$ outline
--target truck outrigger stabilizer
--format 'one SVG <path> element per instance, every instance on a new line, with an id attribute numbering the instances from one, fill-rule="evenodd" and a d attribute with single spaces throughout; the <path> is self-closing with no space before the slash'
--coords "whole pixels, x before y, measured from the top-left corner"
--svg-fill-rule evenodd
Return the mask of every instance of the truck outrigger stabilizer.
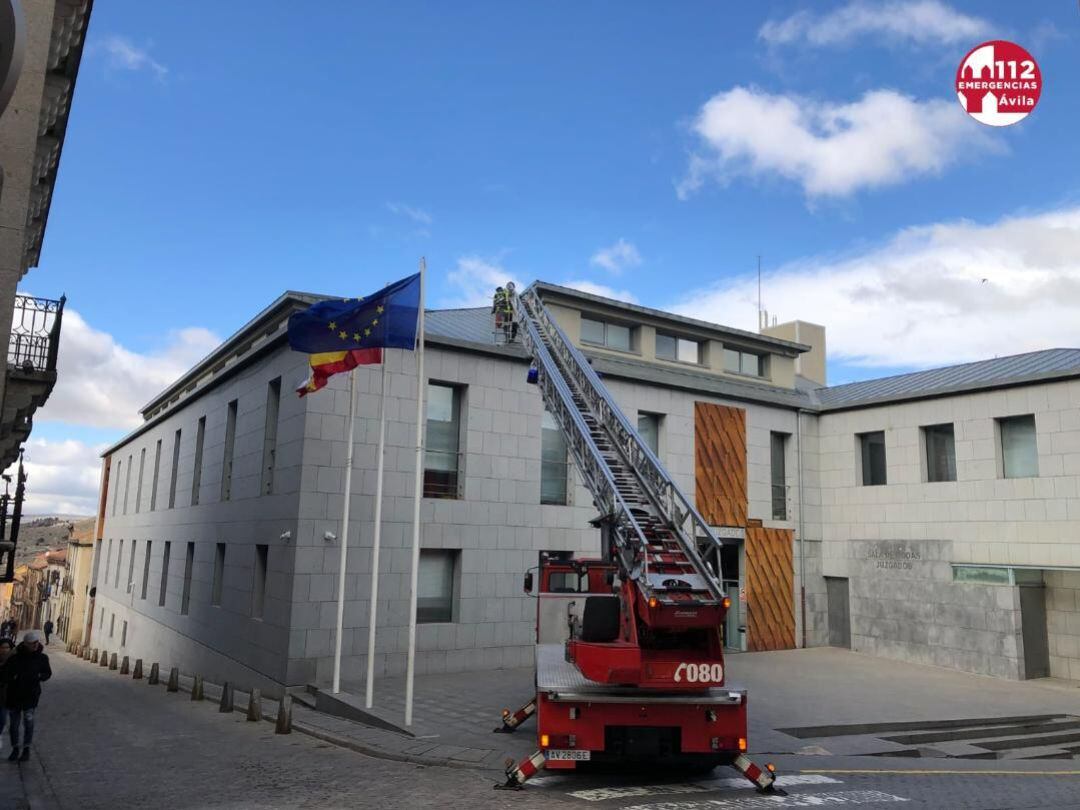
<path id="1" fill-rule="evenodd" d="M 506 782 L 494 786 L 497 790 L 519 790 L 523 788 L 524 783 L 546 765 L 546 758 L 543 750 L 538 750 L 517 765 L 512 758 L 506 761 Z M 756 765 L 745 754 L 741 754 L 731 763 L 732 767 L 754 784 L 758 792 L 764 794 L 774 794 L 778 792 L 775 786 L 776 775 L 774 766 L 770 763 L 763 768 Z"/>

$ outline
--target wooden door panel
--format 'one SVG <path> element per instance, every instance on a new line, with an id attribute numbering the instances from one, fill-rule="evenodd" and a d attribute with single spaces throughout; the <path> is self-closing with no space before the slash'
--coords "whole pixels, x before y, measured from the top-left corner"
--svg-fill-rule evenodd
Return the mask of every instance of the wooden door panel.
<path id="1" fill-rule="evenodd" d="M 789 649 L 795 648 L 795 634 L 793 550 L 793 531 L 786 529 L 751 527 L 746 530 L 745 553 L 746 565 L 745 580 L 747 600 L 747 646 L 750 651 Z"/>
<path id="2" fill-rule="evenodd" d="M 708 524 L 719 526 L 744 527 L 747 519 L 747 469 L 746 414 L 743 409 L 695 401 L 695 498 L 697 507 Z"/>

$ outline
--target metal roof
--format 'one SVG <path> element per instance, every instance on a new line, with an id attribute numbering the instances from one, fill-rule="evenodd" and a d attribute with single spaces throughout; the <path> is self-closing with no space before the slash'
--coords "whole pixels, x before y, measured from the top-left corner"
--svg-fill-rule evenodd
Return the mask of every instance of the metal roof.
<path id="1" fill-rule="evenodd" d="M 493 320 L 490 307 L 477 307 L 455 309 L 425 310 L 425 334 L 478 343 L 494 344 L 495 338 L 493 327 Z"/>
<path id="2" fill-rule="evenodd" d="M 1080 348 L 1057 348 L 968 363 L 818 389 L 812 392 L 812 396 L 823 411 L 843 409 L 985 389 L 1006 387 L 1026 383 L 1080 376 Z"/>

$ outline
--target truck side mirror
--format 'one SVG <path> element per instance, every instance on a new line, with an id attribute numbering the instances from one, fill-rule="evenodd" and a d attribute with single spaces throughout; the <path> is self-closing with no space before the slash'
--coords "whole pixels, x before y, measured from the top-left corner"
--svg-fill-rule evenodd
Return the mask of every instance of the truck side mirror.
<path id="1" fill-rule="evenodd" d="M 533 576 L 532 572 L 525 572 L 524 578 L 523 589 L 525 593 L 531 593 L 533 588 Z"/>

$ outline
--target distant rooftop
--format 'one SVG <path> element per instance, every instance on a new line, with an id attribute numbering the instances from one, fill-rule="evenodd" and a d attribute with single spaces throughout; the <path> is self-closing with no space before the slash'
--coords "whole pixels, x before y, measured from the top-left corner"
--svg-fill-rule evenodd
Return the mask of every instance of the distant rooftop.
<path id="1" fill-rule="evenodd" d="M 1080 348 L 1058 348 L 1044 350 L 846 384 L 816 389 L 810 394 L 824 411 L 845 409 L 987 389 L 1080 376 Z"/>

